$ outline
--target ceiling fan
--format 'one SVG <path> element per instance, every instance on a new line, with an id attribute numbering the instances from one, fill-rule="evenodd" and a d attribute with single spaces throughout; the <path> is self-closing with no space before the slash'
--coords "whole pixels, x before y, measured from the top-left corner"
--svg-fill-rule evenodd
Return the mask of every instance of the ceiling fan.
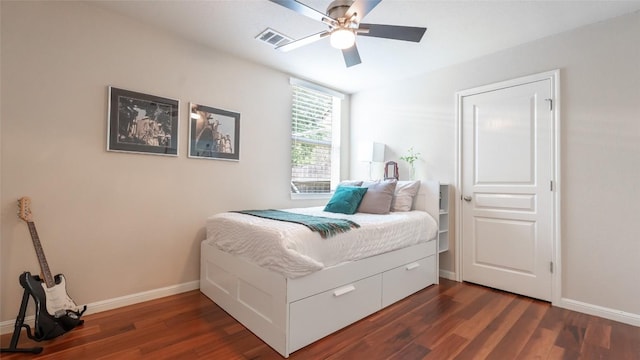
<path id="1" fill-rule="evenodd" d="M 341 49 L 347 68 L 361 63 L 361 59 L 355 41 L 356 35 L 391 39 L 415 42 L 419 43 L 427 28 L 403 26 L 361 23 L 362 19 L 383 0 L 336 0 L 331 2 L 325 14 L 295 0 L 269 0 L 298 13 L 328 25 L 329 29 L 288 43 L 275 48 L 286 52 L 311 43 L 329 36 L 332 47 Z"/>

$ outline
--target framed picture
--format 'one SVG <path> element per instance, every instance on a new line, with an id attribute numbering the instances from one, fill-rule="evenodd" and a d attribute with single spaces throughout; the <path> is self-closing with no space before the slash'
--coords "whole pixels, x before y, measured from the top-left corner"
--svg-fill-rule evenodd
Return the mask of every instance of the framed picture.
<path id="1" fill-rule="evenodd" d="M 238 113 L 197 104 L 191 103 L 189 117 L 190 121 L 189 128 L 189 157 L 228 160 L 239 160 L 240 113 Z"/>
<path id="2" fill-rule="evenodd" d="M 125 90 L 109 86 L 109 101 L 107 150 L 143 153 L 174 156 L 178 156 L 179 101 L 172 99 Z"/>

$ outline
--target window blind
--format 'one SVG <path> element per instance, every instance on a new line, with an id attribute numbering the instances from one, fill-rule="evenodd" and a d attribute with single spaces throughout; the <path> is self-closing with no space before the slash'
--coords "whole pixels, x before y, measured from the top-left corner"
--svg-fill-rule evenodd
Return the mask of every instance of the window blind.
<path id="1" fill-rule="evenodd" d="M 291 151 L 292 162 L 291 171 L 291 193 L 327 193 L 331 192 L 332 150 L 332 130 L 334 102 L 334 96 L 305 86 L 293 84 Z"/>

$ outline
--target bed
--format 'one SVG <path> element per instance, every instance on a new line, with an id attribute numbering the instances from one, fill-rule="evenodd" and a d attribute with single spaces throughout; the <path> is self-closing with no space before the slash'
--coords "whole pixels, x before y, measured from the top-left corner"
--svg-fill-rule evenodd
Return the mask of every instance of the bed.
<path id="1" fill-rule="evenodd" d="M 418 193 L 413 200 L 412 213 L 428 213 L 432 223 L 417 241 L 408 242 L 393 250 L 384 249 L 377 256 L 366 253 L 357 260 L 334 259 L 324 260 L 315 269 L 313 260 L 309 261 L 309 269 L 304 266 L 295 267 L 289 272 L 277 268 L 279 261 L 269 261 L 261 264 L 245 254 L 234 254 L 232 250 L 227 249 L 224 241 L 219 244 L 214 243 L 215 227 L 220 227 L 219 214 L 207 220 L 207 238 L 201 244 L 201 266 L 200 291 L 284 357 L 299 349 L 406 297 L 422 289 L 438 282 L 437 222 L 439 210 L 439 183 L 435 181 L 421 181 Z M 253 217 L 249 215 L 235 214 L 226 216 L 234 217 L 238 216 Z M 361 229 L 353 230 L 343 235 L 362 230 L 368 226 L 363 225 Z M 302 225 L 293 224 L 308 232 Z M 240 242 L 233 238 L 229 243 Z"/>

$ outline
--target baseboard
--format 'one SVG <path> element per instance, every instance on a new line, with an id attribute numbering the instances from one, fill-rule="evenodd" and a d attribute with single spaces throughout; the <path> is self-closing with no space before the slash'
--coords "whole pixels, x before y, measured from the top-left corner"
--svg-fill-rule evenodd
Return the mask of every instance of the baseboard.
<path id="1" fill-rule="evenodd" d="M 552 305 L 570 310 L 588 314 L 627 324 L 634 326 L 640 327 L 640 314 L 635 314 L 613 309 L 591 304 L 565 298 L 561 298 L 559 302 Z"/>
<path id="2" fill-rule="evenodd" d="M 138 293 L 88 304 L 85 315 L 101 312 L 130 305 L 198 289 L 199 289 L 200 280 L 194 281 Z M 561 298 L 559 302 L 552 305 L 567 309 L 620 322 L 634 326 L 640 327 L 640 315 L 586 303 L 566 298 Z M 0 334 L 5 334 L 13 332 L 15 325 L 15 320 L 0 321 Z M 450 271 L 439 269 L 439 276 L 446 279 L 455 280 L 455 273 Z M 26 323 L 33 327 L 34 316 L 32 315 L 25 318 Z"/>
<path id="3" fill-rule="evenodd" d="M 96 313 L 139 303 L 164 297 L 189 291 L 199 289 L 200 280 L 189 282 L 157 289 L 106 300 L 100 301 L 93 303 L 87 304 L 87 309 L 85 315 Z M 8 320 L 0 323 L 0 334 L 13 333 L 15 326 L 15 320 Z M 35 319 L 34 315 L 25 317 L 25 323 L 32 327 Z"/>
<path id="4" fill-rule="evenodd" d="M 441 269 L 439 271 L 439 276 L 443 278 L 456 281 L 456 279 L 455 272 L 454 272 Z"/>

